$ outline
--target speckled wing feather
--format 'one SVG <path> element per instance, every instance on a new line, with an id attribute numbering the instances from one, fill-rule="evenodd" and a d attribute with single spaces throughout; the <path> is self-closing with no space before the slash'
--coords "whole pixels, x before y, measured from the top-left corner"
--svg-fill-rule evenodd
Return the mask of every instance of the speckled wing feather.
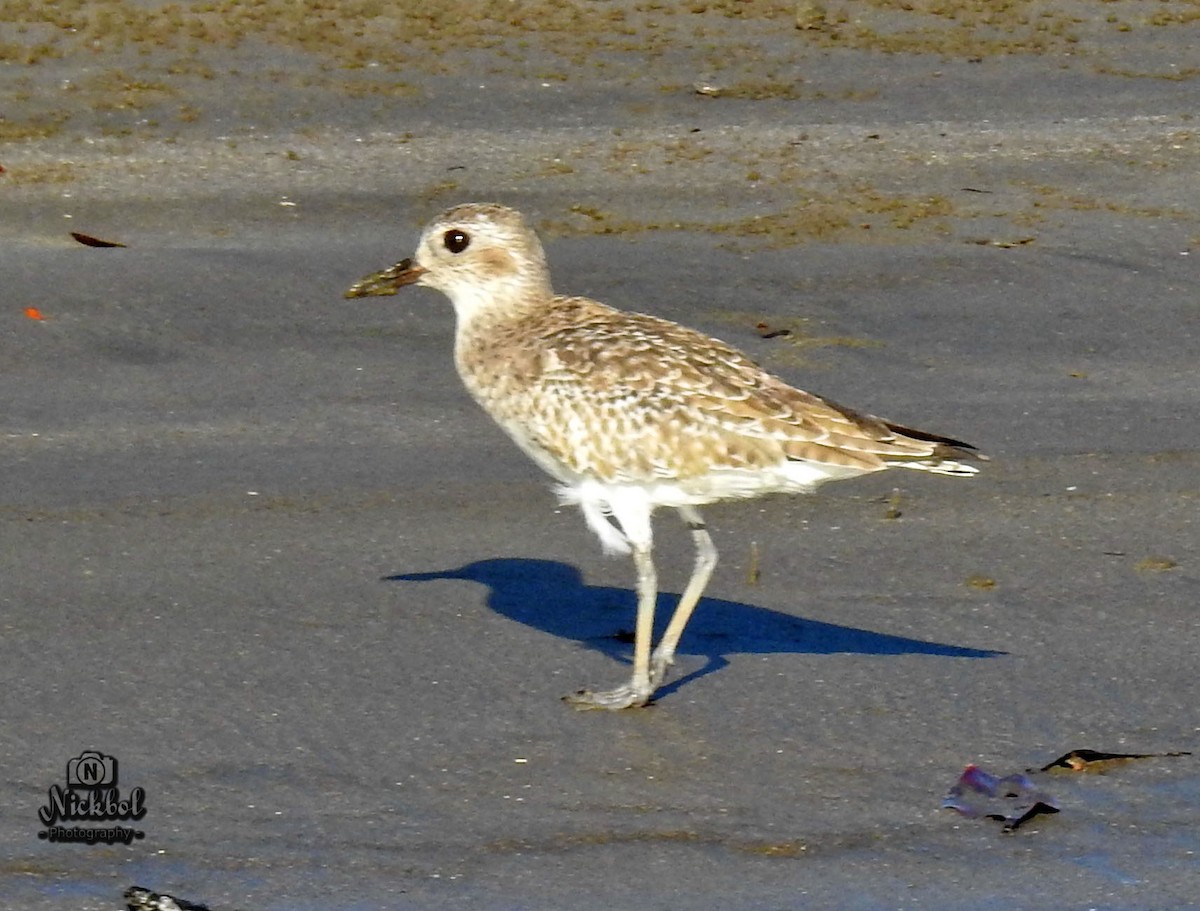
<path id="1" fill-rule="evenodd" d="M 727 345 L 672 322 L 645 315 L 620 311 L 588 299 L 559 297 L 550 306 L 506 320 L 464 340 L 458 353 L 463 378 L 481 403 L 527 450 L 540 450 L 576 474 L 608 481 L 687 480 L 723 470 L 762 470 L 790 460 L 809 461 L 858 473 L 879 470 L 891 463 L 970 455 L 970 447 L 944 438 L 906 433 L 903 429 L 788 386 Z M 502 364 L 492 355 L 501 348 L 507 353 Z"/>

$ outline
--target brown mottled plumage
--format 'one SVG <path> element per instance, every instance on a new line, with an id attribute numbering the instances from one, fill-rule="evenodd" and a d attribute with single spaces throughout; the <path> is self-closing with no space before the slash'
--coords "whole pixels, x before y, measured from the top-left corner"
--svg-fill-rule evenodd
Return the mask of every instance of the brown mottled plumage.
<path id="1" fill-rule="evenodd" d="M 639 602 L 633 677 L 629 684 L 608 692 L 581 691 L 567 698 L 579 708 L 616 708 L 644 705 L 663 679 L 687 621 L 715 566 L 716 552 L 695 507 L 720 500 L 808 490 L 825 481 L 899 466 L 966 477 L 977 470 L 956 460 L 984 458 L 968 444 L 890 423 L 791 387 L 722 342 L 664 319 L 615 309 L 587 298 L 554 296 L 542 246 L 519 213 L 501 206 L 470 204 L 447 211 L 424 229 L 415 258 L 363 279 L 346 293 L 348 297 L 394 293 L 401 285 L 418 283 L 440 290 L 451 299 L 457 314 L 455 364 L 470 393 L 533 460 L 558 480 L 562 501 L 578 504 L 607 552 L 632 552 L 638 571 Z M 650 514 L 660 505 L 677 508 L 691 529 L 697 546 L 697 566 L 658 648 L 651 654 L 650 643 L 657 586 L 651 554 Z"/>

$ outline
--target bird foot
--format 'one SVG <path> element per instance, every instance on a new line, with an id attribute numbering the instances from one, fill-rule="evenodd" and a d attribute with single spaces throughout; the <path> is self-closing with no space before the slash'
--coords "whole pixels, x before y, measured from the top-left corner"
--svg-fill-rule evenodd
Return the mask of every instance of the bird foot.
<path id="1" fill-rule="evenodd" d="M 618 710 L 645 706 L 650 700 L 653 690 L 652 686 L 638 687 L 631 683 L 610 690 L 596 692 L 588 690 L 580 690 L 563 697 L 563 701 L 580 711 L 591 710 Z"/>
<path id="2" fill-rule="evenodd" d="M 656 688 L 660 686 L 664 683 L 670 668 L 675 664 L 674 655 L 661 655 L 656 652 L 651 656 L 650 669 L 650 678 L 652 685 Z"/>

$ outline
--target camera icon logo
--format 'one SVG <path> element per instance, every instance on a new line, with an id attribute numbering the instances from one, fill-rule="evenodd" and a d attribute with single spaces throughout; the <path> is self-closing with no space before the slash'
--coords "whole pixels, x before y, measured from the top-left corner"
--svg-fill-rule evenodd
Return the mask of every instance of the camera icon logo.
<path id="1" fill-rule="evenodd" d="M 93 750 L 86 750 L 77 757 L 70 759 L 67 765 L 67 783 L 69 787 L 97 788 L 115 786 L 117 779 L 117 759 Z"/>

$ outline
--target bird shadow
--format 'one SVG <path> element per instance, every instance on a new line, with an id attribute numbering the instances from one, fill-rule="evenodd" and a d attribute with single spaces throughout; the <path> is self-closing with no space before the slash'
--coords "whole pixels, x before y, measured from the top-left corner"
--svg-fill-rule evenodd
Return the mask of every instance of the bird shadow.
<path id="1" fill-rule="evenodd" d="M 557 561 L 511 558 L 480 560 L 455 569 L 387 575 L 384 582 L 471 581 L 488 586 L 488 607 L 507 618 L 600 652 L 618 662 L 631 663 L 636 594 L 630 589 L 586 585 L 577 568 Z M 694 656 L 705 659 L 704 665 L 656 691 L 660 699 L 695 680 L 724 668 L 732 654 L 830 654 L 899 655 L 916 654 L 963 658 L 991 658 L 1007 653 L 908 638 L 814 620 L 734 601 L 706 597 L 701 599 L 680 643 L 677 657 Z M 656 604 L 655 641 L 659 638 L 679 599 L 679 594 L 660 593 Z"/>

